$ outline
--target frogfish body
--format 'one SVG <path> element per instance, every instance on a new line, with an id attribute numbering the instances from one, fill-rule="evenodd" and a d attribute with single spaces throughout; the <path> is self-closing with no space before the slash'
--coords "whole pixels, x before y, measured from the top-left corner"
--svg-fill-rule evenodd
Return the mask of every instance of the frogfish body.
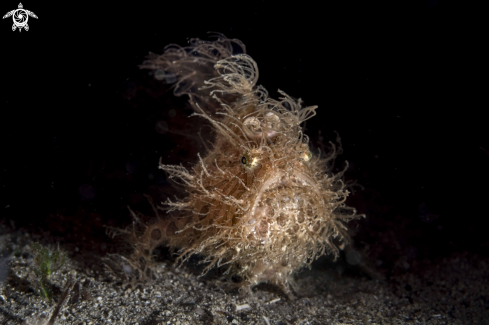
<path id="1" fill-rule="evenodd" d="M 359 216 L 354 208 L 348 207 L 344 203 L 349 193 L 341 179 L 342 173 L 334 175 L 329 168 L 335 153 L 326 158 L 312 153 L 301 123 L 315 115 L 316 106 L 302 108 L 300 100 L 295 100 L 279 90 L 282 97 L 277 100 L 268 97 L 266 89 L 257 85 L 258 69 L 254 60 L 245 53 L 245 46 L 240 41 L 219 35 L 216 41 L 191 40 L 189 47 L 168 46 L 162 55 L 151 54 L 141 67 L 155 70 L 155 74 L 175 82 L 174 95 L 187 95 L 196 116 L 207 120 L 213 127 L 213 146 L 198 156 L 198 162 L 189 170 L 181 166 L 159 164 L 161 169 L 186 190 L 182 199 L 166 201 L 163 208 L 168 213 L 148 226 L 143 233 L 133 238 L 136 248 L 133 258 L 144 258 L 149 264 L 153 250 L 158 246 L 166 245 L 178 251 L 178 262 L 186 261 L 193 254 L 201 255 L 206 266 L 204 273 L 214 267 L 225 266 L 230 274 L 241 276 L 243 286 L 249 288 L 261 282 L 267 282 L 277 285 L 289 295 L 293 272 L 309 264 L 318 257 L 330 253 L 338 255 L 338 246 L 348 241 L 346 222 Z M 242 53 L 233 55 L 237 48 Z"/>

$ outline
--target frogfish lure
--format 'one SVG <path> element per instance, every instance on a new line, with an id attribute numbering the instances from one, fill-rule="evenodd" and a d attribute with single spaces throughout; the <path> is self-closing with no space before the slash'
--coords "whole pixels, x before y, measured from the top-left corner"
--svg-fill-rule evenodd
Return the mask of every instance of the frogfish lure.
<path id="1" fill-rule="evenodd" d="M 344 203 L 349 193 L 341 178 L 343 173 L 332 174 L 330 162 L 337 154 L 324 157 L 312 153 L 301 123 L 314 116 L 317 106 L 302 108 L 300 100 L 296 100 L 279 90 L 282 97 L 277 100 L 270 98 L 265 88 L 256 85 L 258 78 L 257 63 L 246 53 L 245 46 L 241 41 L 218 35 L 215 41 L 191 39 L 187 47 L 169 45 L 161 55 L 151 54 L 141 67 L 154 70 L 156 78 L 174 82 L 174 94 L 178 96 L 187 95 L 195 116 L 205 119 L 213 128 L 213 146 L 198 156 L 198 162 L 189 170 L 180 166 L 160 164 L 160 168 L 185 189 L 182 199 L 168 199 L 159 209 L 168 211 L 133 237 L 135 251 L 132 257 L 150 262 L 153 251 L 157 246 L 166 245 L 178 253 L 177 263 L 182 263 L 194 254 L 201 255 L 206 266 L 203 273 L 214 267 L 226 267 L 226 271 L 241 278 L 241 287 L 249 289 L 262 281 L 274 284 L 293 297 L 293 273 L 325 254 L 338 255 L 339 248 L 349 240 L 345 223 L 361 216 Z M 237 49 L 242 53 L 233 55 Z"/>

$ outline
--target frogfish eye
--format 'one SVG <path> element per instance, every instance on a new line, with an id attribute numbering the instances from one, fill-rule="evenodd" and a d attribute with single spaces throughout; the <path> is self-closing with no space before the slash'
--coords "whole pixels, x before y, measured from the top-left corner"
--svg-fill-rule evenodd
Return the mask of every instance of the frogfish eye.
<path id="1" fill-rule="evenodd" d="M 251 152 L 247 152 L 243 154 L 240 160 L 242 164 L 242 165 L 246 170 L 250 170 L 255 168 L 259 163 L 259 157 L 255 154 Z"/>

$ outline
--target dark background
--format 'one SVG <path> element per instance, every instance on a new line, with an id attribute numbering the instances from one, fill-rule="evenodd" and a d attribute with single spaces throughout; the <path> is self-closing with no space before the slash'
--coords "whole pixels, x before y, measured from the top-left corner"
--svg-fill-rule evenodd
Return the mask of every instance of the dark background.
<path id="1" fill-rule="evenodd" d="M 199 2 L 165 1 L 110 5 L 62 3 L 58 6 L 37 2 L 23 2 L 24 8 L 33 11 L 40 19 L 29 18 L 30 31 L 11 32 L 12 18 L 1 20 L 0 175 L 0 216 L 10 227 L 40 230 L 59 241 L 76 240 L 86 243 L 85 249 L 112 248 L 103 226 L 125 227 L 131 222 L 127 206 L 146 212 L 149 206 L 142 194 L 149 194 L 158 201 L 175 192 L 157 168 L 159 157 L 167 164 L 194 163 L 199 147 L 194 119 L 186 119 L 191 112 L 184 99 L 173 98 L 171 90 L 138 68 L 149 51 L 160 53 L 170 43 L 185 45 L 189 38 L 209 39 L 207 32 L 211 31 L 242 40 L 260 68 L 260 83 L 276 98 L 278 89 L 304 100 L 305 105 L 319 105 L 316 117 L 307 122 L 307 132 L 315 145 L 322 136 L 323 142 L 334 141 L 336 130 L 342 138 L 344 153 L 338 159 L 340 167 L 345 159 L 351 163 L 345 179 L 356 180 L 366 188 L 354 194 L 349 201 L 368 217 L 352 224 L 355 233 L 354 246 L 366 256 L 370 263 L 387 272 L 396 268 L 406 269 L 417 260 L 444 257 L 459 251 L 485 255 L 489 249 L 487 231 L 489 188 L 489 141 L 485 116 L 488 105 L 485 97 L 487 76 L 483 71 L 487 56 L 483 51 L 488 39 L 482 28 L 483 11 L 471 2 L 430 1 L 358 2 L 346 1 L 322 4 L 298 2 Z M 2 14 L 16 8 L 19 3 L 4 1 L 1 6 Z"/>

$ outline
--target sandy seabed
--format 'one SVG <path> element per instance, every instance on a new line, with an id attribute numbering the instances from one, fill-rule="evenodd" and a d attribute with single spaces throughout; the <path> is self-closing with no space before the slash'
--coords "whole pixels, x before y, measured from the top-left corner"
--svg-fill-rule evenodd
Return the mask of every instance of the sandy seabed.
<path id="1" fill-rule="evenodd" d="M 13 230 L 3 225 L 0 239 L 1 265 L 0 304 L 0 324 L 135 324 L 143 325 L 158 324 L 388 324 L 489 324 L 489 261 L 485 258 L 461 253 L 436 261 L 419 261 L 403 272 L 387 277 L 368 276 L 359 265 L 355 272 L 345 272 L 341 261 L 327 268 L 321 262 L 313 264 L 312 270 L 304 270 L 296 275 L 296 289 L 297 299 L 290 301 L 278 290 L 272 286 L 260 285 L 254 288 L 252 295 L 242 295 L 216 274 L 200 278 L 191 264 L 175 269 L 170 261 L 158 262 L 154 269 L 153 282 L 130 283 L 119 278 L 104 267 L 104 259 L 97 255 L 74 247 L 60 245 L 61 250 L 68 252 L 68 259 L 62 269 L 52 275 L 51 279 L 54 289 L 54 301 L 46 301 L 35 292 L 36 281 L 30 268 L 32 258 L 28 245 L 42 238 L 40 234 L 31 233 L 26 229 Z M 60 305 L 66 291 L 67 295 L 53 323 L 52 315 Z"/>

